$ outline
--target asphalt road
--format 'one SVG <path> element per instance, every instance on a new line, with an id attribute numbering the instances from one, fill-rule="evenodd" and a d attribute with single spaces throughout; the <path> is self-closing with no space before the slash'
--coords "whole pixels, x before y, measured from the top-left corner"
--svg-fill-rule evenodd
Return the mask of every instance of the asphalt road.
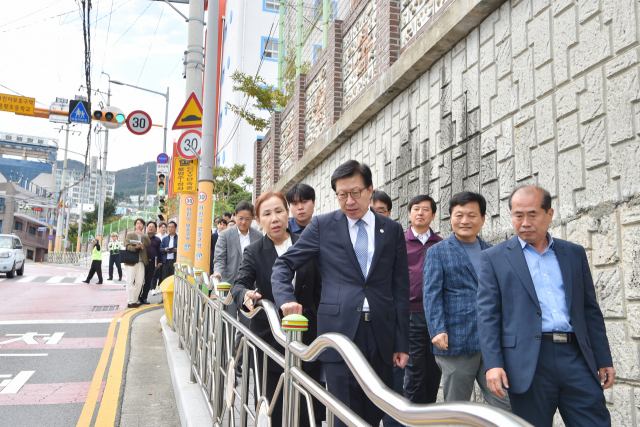
<path id="1" fill-rule="evenodd" d="M 96 285 L 97 277 L 93 279 L 94 284 L 82 284 L 88 269 L 69 266 L 50 266 L 30 263 L 26 265 L 24 276 L 7 279 L 0 274 L 0 427 L 55 427 L 113 425 L 118 411 L 129 329 L 132 317 L 144 308 L 127 310 L 124 282 L 107 282 L 103 285 Z M 159 295 L 153 299 L 159 303 Z"/>

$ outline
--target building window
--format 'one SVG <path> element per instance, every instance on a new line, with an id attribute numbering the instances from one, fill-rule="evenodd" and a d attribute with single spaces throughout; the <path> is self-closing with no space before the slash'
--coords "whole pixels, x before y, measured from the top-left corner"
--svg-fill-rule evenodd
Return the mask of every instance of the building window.
<path id="1" fill-rule="evenodd" d="M 224 82 L 225 70 L 223 69 L 221 73 L 221 86 Z"/>
<path id="2" fill-rule="evenodd" d="M 23 229 L 23 224 L 20 222 L 16 221 L 15 224 L 14 230 L 15 229 L 17 231 L 22 231 Z"/>
<path id="3" fill-rule="evenodd" d="M 34 258 L 34 252 L 35 251 L 27 249 L 29 250 L 27 250 L 27 256 L 26 254 L 27 259 L 31 260 L 32 262 Z"/>
<path id="4" fill-rule="evenodd" d="M 275 13 L 279 13 L 280 0 L 263 0 L 263 11 Z"/>
<path id="5" fill-rule="evenodd" d="M 228 106 L 228 102 L 226 102 L 225 105 L 225 115 L 227 115 Z"/>
<path id="6" fill-rule="evenodd" d="M 31 236 L 35 236 L 36 234 L 36 228 L 32 226 L 28 226 L 28 234 Z"/>
<path id="7" fill-rule="evenodd" d="M 264 60 L 277 62 L 278 58 L 278 39 L 276 39 L 265 37 L 261 37 L 261 43 L 262 57 Z"/>
<path id="8" fill-rule="evenodd" d="M 229 69 L 230 65 L 230 57 L 228 57 L 227 64 L 227 69 Z"/>
<path id="9" fill-rule="evenodd" d="M 230 11 L 230 14 L 229 23 L 232 23 L 233 11 Z"/>

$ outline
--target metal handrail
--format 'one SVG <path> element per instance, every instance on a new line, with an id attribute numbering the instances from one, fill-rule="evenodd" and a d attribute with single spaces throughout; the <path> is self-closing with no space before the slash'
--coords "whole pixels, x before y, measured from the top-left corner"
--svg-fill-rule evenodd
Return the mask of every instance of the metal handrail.
<path id="1" fill-rule="evenodd" d="M 221 426 L 233 416 L 232 411 L 239 411 L 241 427 L 251 421 L 256 422 L 258 408 L 249 405 L 249 380 L 253 378 L 257 391 L 254 402 L 274 410 L 270 402 L 277 396 L 266 396 L 266 372 L 268 358 L 284 368 L 279 389 L 283 396 L 283 426 L 288 427 L 299 427 L 299 405 L 310 406 L 306 400 L 313 396 L 326 406 L 329 414 L 328 425 L 333 426 L 332 413 L 350 426 L 367 427 L 367 423 L 302 370 L 301 361 L 314 361 L 325 351 L 331 349 L 338 351 L 369 398 L 387 414 L 406 426 L 467 425 L 483 427 L 532 427 L 529 423 L 508 412 L 485 404 L 465 403 L 414 404 L 387 387 L 376 374 L 355 344 L 344 335 L 331 333 L 320 335 L 308 346 L 301 342 L 301 332 L 283 331 L 277 308 L 271 301 L 259 300 L 253 313 L 240 312 L 245 317 L 252 318 L 264 310 L 274 337 L 285 349 L 284 355 L 266 343 L 227 311 L 227 307 L 234 300 L 228 289 L 211 289 L 214 284 L 203 271 L 194 269 L 186 264 L 176 264 L 172 329 L 179 334 L 178 347 L 185 350 L 191 364 L 190 381 L 198 384 L 204 398 L 214 426 Z M 233 339 L 237 331 L 242 337 L 240 348 L 233 354 Z M 235 370 L 242 362 L 243 376 L 238 386 L 235 380 Z M 258 374 L 258 351 L 263 355 L 262 379 Z M 203 284 L 210 292 L 210 296 L 202 291 Z"/>

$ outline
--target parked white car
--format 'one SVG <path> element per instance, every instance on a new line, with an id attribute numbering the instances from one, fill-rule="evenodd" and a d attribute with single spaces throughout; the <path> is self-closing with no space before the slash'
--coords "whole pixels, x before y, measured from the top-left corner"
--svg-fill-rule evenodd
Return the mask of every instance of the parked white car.
<path id="1" fill-rule="evenodd" d="M 0 272 L 6 273 L 7 278 L 13 278 L 15 274 L 21 277 L 24 273 L 25 257 L 22 244 L 19 237 L 12 235 L 0 234 Z"/>

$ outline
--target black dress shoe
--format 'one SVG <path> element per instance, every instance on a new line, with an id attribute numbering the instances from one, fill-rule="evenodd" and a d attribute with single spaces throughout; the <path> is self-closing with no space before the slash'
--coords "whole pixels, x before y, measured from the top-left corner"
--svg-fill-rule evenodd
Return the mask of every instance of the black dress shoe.
<path id="1" fill-rule="evenodd" d="M 146 299 L 142 299 L 142 297 L 139 301 L 140 304 L 150 304 L 150 302 Z"/>
<path id="2" fill-rule="evenodd" d="M 113 281 L 113 279 L 114 278 L 111 277 L 107 278 L 107 281 Z"/>
<path id="3" fill-rule="evenodd" d="M 128 308 L 136 308 L 140 307 L 140 303 L 136 302 L 137 303 L 128 304 Z"/>
<path id="4" fill-rule="evenodd" d="M 99 282 L 96 284 L 101 285 L 103 284 L 103 282 Z"/>
<path id="5" fill-rule="evenodd" d="M 84 283 L 89 284 L 90 282 L 86 280 L 81 282 Z"/>

